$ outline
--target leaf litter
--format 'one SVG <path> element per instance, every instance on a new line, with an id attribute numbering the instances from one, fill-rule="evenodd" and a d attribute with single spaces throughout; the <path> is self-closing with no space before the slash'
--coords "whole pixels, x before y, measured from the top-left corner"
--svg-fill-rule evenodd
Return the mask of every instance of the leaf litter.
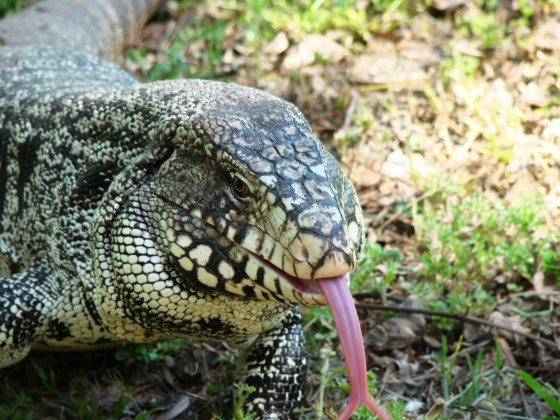
<path id="1" fill-rule="evenodd" d="M 384 258 L 376 263 L 369 278 L 376 285 L 395 275 L 384 291 L 387 302 L 397 308 L 450 309 L 450 291 L 463 286 L 465 296 L 483 292 L 493 297 L 491 303 L 468 309 L 471 315 L 555 341 L 560 347 L 560 284 L 555 271 L 546 270 L 546 255 L 534 256 L 533 272 L 508 268 L 507 255 L 496 255 L 481 272 L 479 289 L 471 287 L 469 273 L 477 269 L 471 262 L 451 280 L 436 283 L 421 257 L 429 246 L 452 266 L 462 255 L 445 251 L 446 240 L 420 223 L 429 208 L 436 208 L 440 225 L 456 223 L 457 214 L 450 210 L 474 192 L 496 209 L 524 204 L 537 192 L 544 206 L 543 221 L 530 235 L 535 242 L 557 232 L 560 224 L 560 41 L 560 9 L 532 2 L 497 2 L 493 26 L 476 29 L 485 22 L 475 1 L 440 1 L 388 29 L 382 26 L 364 34 L 345 28 L 305 34 L 285 28 L 261 43 L 258 50 L 247 40 L 246 27 L 236 23 L 237 11 L 217 2 L 162 12 L 132 46 L 142 51 L 142 60 L 127 58 L 125 66 L 140 77 L 214 77 L 261 88 L 298 104 L 320 138 L 338 158 L 356 186 L 363 207 L 369 243 L 403 256 L 397 271 Z M 539 418 L 552 412 L 514 373 L 518 368 L 560 390 L 560 351 L 537 341 L 486 326 L 412 313 L 366 309 L 367 304 L 379 303 L 379 289 L 357 290 L 355 298 L 358 303 L 368 366 L 376 375 L 375 401 L 403 400 L 409 418 Z M 154 418 L 213 418 L 214 414 L 230 406 L 237 354 L 225 345 L 194 344 L 139 354 L 135 348 L 82 355 L 39 354 L 5 371 L 0 387 L 4 395 L 22 393 L 32 396 L 36 417 L 77 418 L 88 412 L 128 419 L 149 411 Z M 319 347 L 335 345 L 336 355 L 329 358 L 331 371 L 344 367 L 336 340 L 315 334 L 317 343 L 310 342 L 310 362 L 305 415 L 313 416 L 321 381 Z M 326 388 L 325 418 L 335 418 L 345 404 L 339 386 Z M 199 36 L 205 22 L 222 19 L 221 40 L 182 34 L 183 27 L 191 25 Z M 492 229 L 476 214 L 456 234 L 466 242 L 480 229 Z M 175 74 L 164 73 L 175 39 L 184 37 L 184 45 L 175 53 Z M 522 22 L 521 3 L 530 3 L 537 12 Z M 307 325 L 305 330 L 328 331 L 329 321 Z M 499 235 L 517 241 L 518 223 Z M 56 387 L 44 389 L 50 368 L 56 378 Z M 545 243 L 553 254 L 558 252 L 557 243 Z M 421 287 L 431 281 L 440 285 L 431 289 Z M 82 407 L 71 400 L 76 397 L 85 398 Z M 340 385 L 344 375 L 330 378 Z M 357 8 L 367 8 L 367 2 L 357 2 Z M 500 37 L 500 24 L 508 31 Z"/>

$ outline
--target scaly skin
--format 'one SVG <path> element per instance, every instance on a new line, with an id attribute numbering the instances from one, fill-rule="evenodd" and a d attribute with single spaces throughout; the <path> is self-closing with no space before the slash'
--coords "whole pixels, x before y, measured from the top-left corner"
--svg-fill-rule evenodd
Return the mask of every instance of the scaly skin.
<path id="1" fill-rule="evenodd" d="M 231 84 L 192 80 L 139 84 L 119 69 L 92 55 L 63 47 L 0 47 L 0 277 L 0 367 L 17 363 L 34 347 L 69 349 L 93 348 L 121 342 L 147 342 L 174 337 L 230 342 L 247 348 L 244 380 L 256 388 L 246 406 L 259 417 L 286 417 L 299 404 L 305 373 L 305 351 L 298 307 L 326 304 L 314 279 L 341 275 L 354 269 L 362 243 L 362 217 L 356 194 L 335 160 L 312 134 L 308 124 L 295 106 L 263 92 Z"/>

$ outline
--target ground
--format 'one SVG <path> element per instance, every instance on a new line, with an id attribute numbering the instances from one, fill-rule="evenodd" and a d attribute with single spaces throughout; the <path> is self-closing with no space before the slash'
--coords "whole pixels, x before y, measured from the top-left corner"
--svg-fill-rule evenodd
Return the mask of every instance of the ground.
<path id="1" fill-rule="evenodd" d="M 356 186 L 366 217 L 368 245 L 363 261 L 353 277 L 352 287 L 362 322 L 373 396 L 397 418 L 529 419 L 560 415 L 560 266 L 558 229 L 560 218 L 560 5 L 557 0 L 499 0 L 363 1 L 213 0 L 205 2 L 172 2 L 146 28 L 127 53 L 123 66 L 143 80 L 184 77 L 214 78 L 259 87 L 294 102 L 305 113 L 316 133 L 342 164 Z M 225 345 L 215 346 L 178 340 L 150 346 L 132 346 L 96 353 L 37 353 L 22 363 L 2 371 L 0 382 L 0 418 L 231 418 L 242 414 L 232 408 L 233 383 L 237 354 Z M 302 418 L 334 418 L 343 408 L 348 386 L 337 338 L 328 309 L 305 310 L 310 365 Z M 364 410 L 355 418 L 371 418 Z"/>

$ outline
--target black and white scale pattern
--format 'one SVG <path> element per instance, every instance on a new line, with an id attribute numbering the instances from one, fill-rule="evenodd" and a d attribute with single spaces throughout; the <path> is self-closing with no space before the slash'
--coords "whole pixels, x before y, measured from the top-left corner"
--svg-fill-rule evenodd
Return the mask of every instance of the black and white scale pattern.
<path id="1" fill-rule="evenodd" d="M 246 405 L 260 417 L 286 417 L 299 403 L 305 372 L 305 350 L 298 307 L 326 304 L 313 279 L 341 275 L 354 269 L 362 243 L 362 217 L 356 194 L 335 160 L 312 134 L 309 125 L 295 106 L 261 91 L 231 84 L 193 80 L 140 84 L 118 68 L 86 52 L 59 46 L 9 46 L 0 49 L 0 368 L 22 360 L 33 346 L 68 349 L 93 348 L 119 342 L 147 342 L 174 337 L 230 342 L 247 348 L 243 379 L 256 388 Z M 141 1 L 116 1 L 136 19 L 134 11 L 142 2 L 142 17 L 149 8 Z M 0 21 L 0 37 L 11 27 Z"/>

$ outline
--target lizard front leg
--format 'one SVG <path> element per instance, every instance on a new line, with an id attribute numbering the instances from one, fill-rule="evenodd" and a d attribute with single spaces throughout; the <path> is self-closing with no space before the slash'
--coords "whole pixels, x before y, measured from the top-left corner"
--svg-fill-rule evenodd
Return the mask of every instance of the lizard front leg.
<path id="1" fill-rule="evenodd" d="M 244 370 L 245 375 L 243 379 L 245 383 L 254 389 L 247 399 L 245 405 L 246 412 L 255 414 L 258 419 L 285 419 L 290 418 L 293 410 L 301 405 L 303 386 L 305 381 L 306 369 L 305 340 L 303 336 L 302 319 L 298 309 L 292 309 L 278 326 L 259 335 L 257 339 L 248 350 L 246 356 Z"/>
<path id="2" fill-rule="evenodd" d="M 37 263 L 33 268 L 23 272 L 0 278 L 0 368 L 16 363 L 24 358 L 29 352 L 33 343 L 47 329 L 47 317 L 55 302 L 55 283 L 48 270 Z"/>

